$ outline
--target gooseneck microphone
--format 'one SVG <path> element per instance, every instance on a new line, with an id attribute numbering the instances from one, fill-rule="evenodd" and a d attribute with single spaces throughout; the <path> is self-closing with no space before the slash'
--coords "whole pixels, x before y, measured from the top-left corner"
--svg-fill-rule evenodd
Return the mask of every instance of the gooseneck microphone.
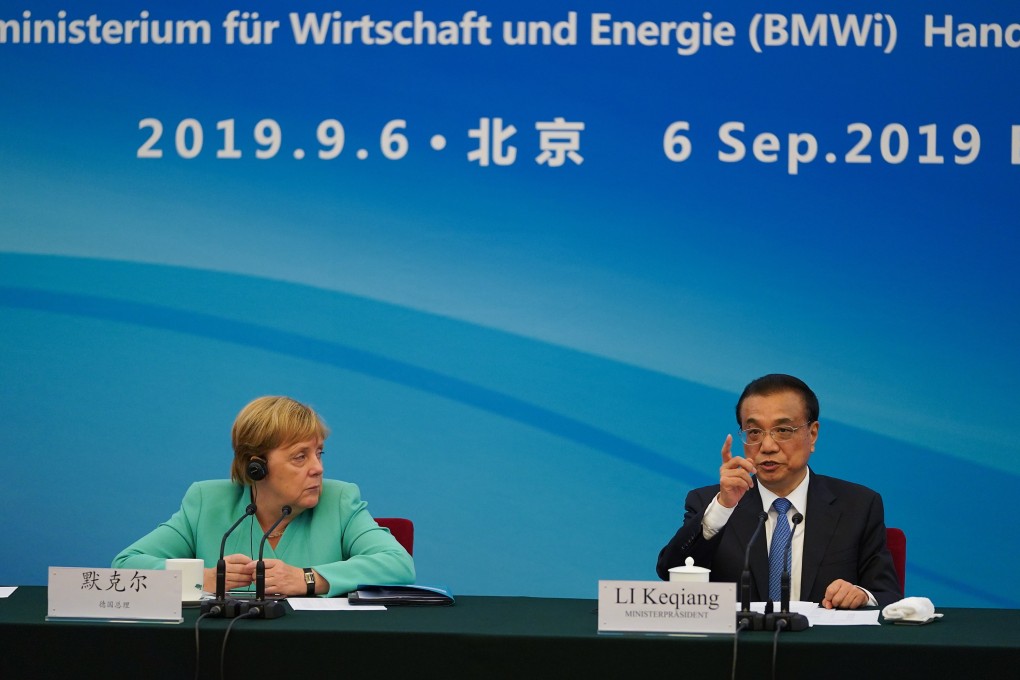
<path id="1" fill-rule="evenodd" d="M 784 559 L 784 567 L 781 576 L 781 609 L 779 613 L 767 615 L 765 625 L 768 630 L 782 629 L 797 632 L 804 630 L 808 627 L 808 618 L 800 613 L 791 613 L 789 609 L 790 603 L 791 577 L 789 564 L 792 550 L 793 536 L 797 527 L 803 520 L 803 514 L 795 513 L 792 518 L 793 525 L 789 542 L 787 544 Z"/>
<path id="2" fill-rule="evenodd" d="M 256 513 L 257 508 L 254 503 L 249 503 L 244 513 L 225 533 L 222 538 L 220 551 L 216 569 L 216 584 L 215 599 L 202 602 L 202 613 L 216 617 L 225 615 L 226 577 L 225 546 L 228 536 L 248 517 Z"/>
<path id="3" fill-rule="evenodd" d="M 290 506 L 284 505 L 281 510 L 281 515 L 270 527 L 264 534 L 260 543 L 259 557 L 256 566 L 256 599 L 260 601 L 265 599 L 265 566 L 263 558 L 264 554 L 264 546 L 270 535 L 285 518 L 291 514 L 292 510 Z"/>
<path id="4" fill-rule="evenodd" d="M 292 510 L 289 505 L 284 505 L 281 510 L 281 515 L 264 534 L 260 543 L 259 558 L 256 564 L 256 598 L 248 607 L 248 612 L 257 611 L 256 617 L 269 619 L 281 617 L 287 612 L 279 600 L 265 600 L 265 578 L 264 547 L 270 535 L 285 518 L 291 514 Z"/>
<path id="5" fill-rule="evenodd" d="M 757 525 L 746 547 L 744 564 L 740 584 L 742 609 L 737 613 L 737 625 L 742 629 L 759 631 L 763 629 L 764 623 L 764 614 L 752 611 L 750 607 L 750 587 L 751 575 L 749 565 L 751 548 L 762 529 L 769 514 L 763 511 L 759 514 Z"/>
<path id="6" fill-rule="evenodd" d="M 781 577 L 781 613 L 789 613 L 791 590 L 791 568 L 790 568 L 792 548 L 792 539 L 797 527 L 803 520 L 803 516 L 799 513 L 795 513 L 792 520 L 791 540 L 787 543 L 784 559 L 784 568 Z"/>

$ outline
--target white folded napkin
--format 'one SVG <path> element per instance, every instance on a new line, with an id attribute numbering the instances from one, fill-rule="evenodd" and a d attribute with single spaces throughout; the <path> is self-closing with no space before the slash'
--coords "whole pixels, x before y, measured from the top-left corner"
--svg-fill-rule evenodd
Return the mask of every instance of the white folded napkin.
<path id="1" fill-rule="evenodd" d="M 935 613 L 935 608 L 930 599 L 923 597 L 908 597 L 887 606 L 882 610 L 883 618 L 890 620 L 900 620 L 912 622 L 923 622 L 942 617 L 942 613 Z"/>

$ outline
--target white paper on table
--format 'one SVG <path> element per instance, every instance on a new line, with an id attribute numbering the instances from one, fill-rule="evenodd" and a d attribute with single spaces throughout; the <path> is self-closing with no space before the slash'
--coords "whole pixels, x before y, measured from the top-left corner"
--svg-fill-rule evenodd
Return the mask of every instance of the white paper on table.
<path id="1" fill-rule="evenodd" d="M 287 600 L 291 607 L 296 611 L 385 611 L 387 608 L 381 605 L 374 605 L 366 606 L 364 605 L 352 606 L 346 598 L 316 598 L 292 598 Z"/>
<path id="2" fill-rule="evenodd" d="M 791 601 L 789 610 L 794 613 L 802 614 L 807 617 L 811 626 L 818 625 L 848 626 L 857 625 L 880 625 L 878 616 L 880 611 L 876 609 L 872 610 L 852 610 L 826 609 L 813 602 L 799 601 Z M 750 609 L 755 612 L 764 613 L 766 602 L 751 602 Z M 742 607 L 738 602 L 736 609 L 740 611 Z"/>
<path id="3" fill-rule="evenodd" d="M 808 615 L 810 612 L 819 608 L 817 603 L 802 601 L 791 601 L 789 604 L 789 612 L 798 613 Z M 766 602 L 751 602 L 749 605 L 751 610 L 758 613 L 765 613 Z M 740 611 L 743 608 L 739 600 L 736 604 L 736 611 Z M 774 610 L 779 611 L 778 603 L 774 603 Z"/>
<path id="4" fill-rule="evenodd" d="M 851 626 L 862 625 L 879 625 L 879 610 L 856 610 L 826 609 L 822 607 L 817 607 L 814 611 L 808 614 L 809 619 L 813 625 Z"/>
<path id="5" fill-rule="evenodd" d="M 12 587 L 8 586 L 0 586 L 0 598 L 6 598 L 10 596 L 17 588 L 16 586 Z"/>

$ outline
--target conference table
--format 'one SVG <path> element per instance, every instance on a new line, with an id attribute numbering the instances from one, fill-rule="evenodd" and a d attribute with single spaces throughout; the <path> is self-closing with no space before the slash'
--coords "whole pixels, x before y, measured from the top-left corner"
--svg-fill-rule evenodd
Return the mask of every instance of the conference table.
<path id="1" fill-rule="evenodd" d="M 220 678 L 241 678 L 275 677 L 328 678 L 634 678 L 667 677 L 730 678 L 733 661 L 733 635 L 690 636 L 598 633 L 596 600 L 461 595 L 451 607 L 391 607 L 385 611 L 292 611 L 277 620 L 236 620 L 223 644 L 232 620 L 205 618 L 198 622 L 198 656 L 196 660 L 196 625 L 199 609 L 184 608 L 182 623 L 115 623 L 96 621 L 46 621 L 47 589 L 29 585 L 0 600 L 0 679 L 84 677 L 121 678 L 195 678 Z M 893 625 L 838 627 L 816 626 L 801 632 L 780 634 L 776 653 L 776 678 L 954 678 L 1014 677 L 1020 667 L 1020 609 L 943 609 L 943 618 L 924 626 Z M 773 632 L 742 632 L 738 639 L 737 678 L 772 677 Z"/>

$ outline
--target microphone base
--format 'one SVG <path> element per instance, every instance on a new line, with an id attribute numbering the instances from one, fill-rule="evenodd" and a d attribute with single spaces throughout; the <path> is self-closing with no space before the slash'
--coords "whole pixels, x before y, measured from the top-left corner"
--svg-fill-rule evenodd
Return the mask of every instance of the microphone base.
<path id="1" fill-rule="evenodd" d="M 799 632 L 809 628 L 808 618 L 801 614 L 786 612 L 784 613 L 774 613 L 765 615 L 764 620 L 764 630 L 773 631 L 777 629 L 777 622 L 782 621 L 786 622 L 784 626 L 780 626 L 783 631 L 790 632 Z"/>
<path id="2" fill-rule="evenodd" d="M 287 610 L 282 600 L 264 599 L 266 600 L 239 600 L 228 603 L 226 617 L 233 618 L 244 615 L 249 615 L 254 611 L 258 613 L 248 618 L 269 619 L 275 619 L 286 615 Z"/>
<path id="3" fill-rule="evenodd" d="M 740 627 L 742 621 L 747 621 L 746 626 L 741 630 L 756 631 L 760 631 L 765 630 L 765 615 L 754 611 L 741 611 L 736 613 L 736 620 L 737 626 Z"/>
<path id="4" fill-rule="evenodd" d="M 253 610 L 259 613 L 251 618 L 255 619 L 277 619 L 287 614 L 287 608 L 284 604 L 284 600 L 280 599 L 254 599 L 248 603 L 244 603 L 248 606 L 245 613 L 249 615 Z"/>
<path id="5" fill-rule="evenodd" d="M 229 613 L 231 609 L 237 601 L 232 599 L 213 599 L 202 601 L 200 611 L 202 615 L 207 615 L 213 618 L 231 618 L 235 615 Z"/>

